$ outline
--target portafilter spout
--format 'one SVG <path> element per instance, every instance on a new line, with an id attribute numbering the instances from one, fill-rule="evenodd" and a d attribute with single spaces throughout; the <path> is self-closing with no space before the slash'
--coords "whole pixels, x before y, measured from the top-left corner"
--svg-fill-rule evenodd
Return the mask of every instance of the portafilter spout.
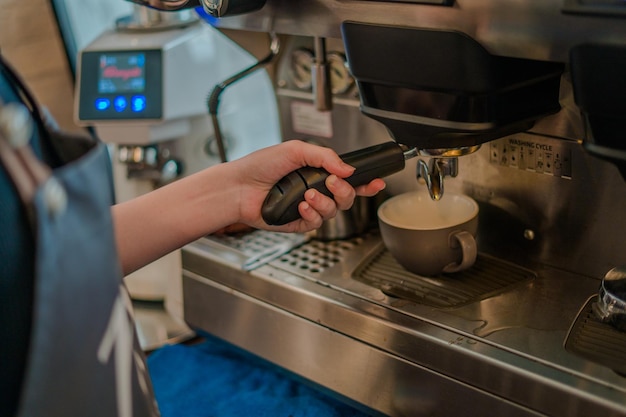
<path id="1" fill-rule="evenodd" d="M 419 150 L 418 154 L 422 156 L 430 156 L 432 157 L 428 163 L 421 159 L 418 160 L 416 176 L 418 180 L 424 179 L 431 198 L 436 201 L 440 200 L 444 192 L 444 176 L 456 177 L 458 174 L 458 157 L 472 153 L 479 149 L 480 145 L 466 147 L 445 149 L 431 149 Z"/>

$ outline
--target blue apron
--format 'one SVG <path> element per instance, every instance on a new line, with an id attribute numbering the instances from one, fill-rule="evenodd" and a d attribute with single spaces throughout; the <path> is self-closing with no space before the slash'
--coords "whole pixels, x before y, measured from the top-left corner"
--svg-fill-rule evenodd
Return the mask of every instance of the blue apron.
<path id="1" fill-rule="evenodd" d="M 143 355 L 138 343 L 132 317 L 130 298 L 122 283 L 122 272 L 117 256 L 110 209 L 113 201 L 108 151 L 102 143 L 92 142 L 86 147 L 85 140 L 63 134 L 42 120 L 41 111 L 31 102 L 30 114 L 24 105 L 0 104 L 0 115 L 10 120 L 18 120 L 25 114 L 35 120 L 36 125 L 59 145 L 70 150 L 71 160 L 57 168 L 51 169 L 41 163 L 32 153 L 27 140 L 19 139 L 25 128 L 21 125 L 0 129 L 0 160 L 14 183 L 25 209 L 29 213 L 31 229 L 36 243 L 32 323 L 27 361 L 18 408 L 18 416 L 154 417 L 159 415 Z"/>

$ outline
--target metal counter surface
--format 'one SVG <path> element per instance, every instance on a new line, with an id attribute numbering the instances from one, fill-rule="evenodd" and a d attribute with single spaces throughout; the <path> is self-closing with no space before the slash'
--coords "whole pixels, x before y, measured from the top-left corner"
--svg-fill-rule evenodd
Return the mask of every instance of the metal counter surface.
<path id="1" fill-rule="evenodd" d="M 343 396 L 387 415 L 483 415 L 487 412 L 494 415 L 626 415 L 626 379 L 607 368 L 567 352 L 563 346 L 568 330 L 584 304 L 597 290 L 599 281 L 548 267 L 539 267 L 535 280 L 515 286 L 500 294 L 457 308 L 434 308 L 392 297 L 351 277 L 359 265 L 381 248 L 380 237 L 374 233 L 364 238 L 338 262 L 316 277 L 310 272 L 297 274 L 280 259 L 251 272 L 241 271 L 242 253 L 207 239 L 201 239 L 183 249 L 185 318 L 190 325 L 221 337 Z"/>

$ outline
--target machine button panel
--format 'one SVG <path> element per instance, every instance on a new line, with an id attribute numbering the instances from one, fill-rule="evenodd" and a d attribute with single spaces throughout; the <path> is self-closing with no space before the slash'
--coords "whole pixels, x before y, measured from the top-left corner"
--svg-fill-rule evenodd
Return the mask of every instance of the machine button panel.
<path id="1" fill-rule="evenodd" d="M 517 135 L 490 142 L 490 159 L 491 163 L 527 171 L 550 175 L 563 178 L 572 179 L 572 158 L 571 151 L 564 142 L 542 140 L 533 136 L 527 135 Z"/>
<path id="2" fill-rule="evenodd" d="M 121 51 L 87 51 L 82 53 L 80 59 L 81 67 L 79 85 L 79 120 L 84 121 L 154 119 L 160 119 L 163 115 L 162 107 L 163 101 L 162 72 L 162 52 L 158 50 L 125 50 Z"/>

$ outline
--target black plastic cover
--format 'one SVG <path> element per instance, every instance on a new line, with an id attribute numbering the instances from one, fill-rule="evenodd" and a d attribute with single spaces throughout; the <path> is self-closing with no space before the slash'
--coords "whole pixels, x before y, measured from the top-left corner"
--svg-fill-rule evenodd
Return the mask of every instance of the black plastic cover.
<path id="1" fill-rule="evenodd" d="M 494 56 L 472 38 L 460 32 L 352 22 L 343 22 L 342 31 L 349 66 L 359 88 L 362 112 L 384 124 L 397 142 L 423 149 L 433 149 L 471 146 L 531 128 L 537 119 L 560 110 L 559 98 L 560 80 L 565 64 L 559 63 Z"/>

